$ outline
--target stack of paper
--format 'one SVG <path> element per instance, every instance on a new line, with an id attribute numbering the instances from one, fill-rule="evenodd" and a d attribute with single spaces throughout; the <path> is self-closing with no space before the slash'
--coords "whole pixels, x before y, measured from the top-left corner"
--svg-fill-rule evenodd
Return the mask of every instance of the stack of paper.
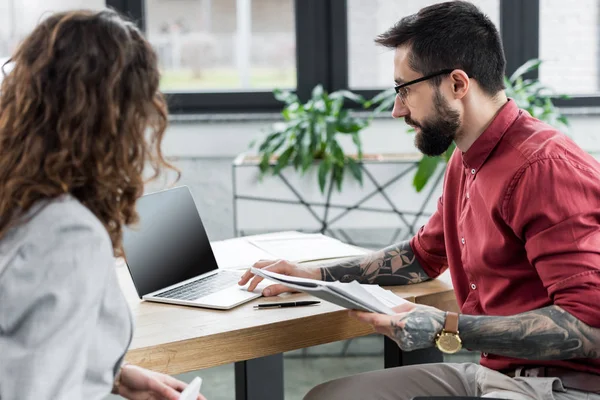
<path id="1" fill-rule="evenodd" d="M 320 234 L 302 234 L 294 236 L 280 236 L 252 238 L 248 241 L 259 248 L 280 258 L 295 262 L 305 262 L 359 256 L 366 254 L 366 250 L 350 245 L 336 239 Z"/>
<path id="2" fill-rule="evenodd" d="M 227 240 L 215 242 L 211 242 L 211 245 L 215 258 L 220 269 L 235 269 L 248 268 L 261 259 L 276 259 L 277 257 L 257 247 L 244 238 L 236 238 Z"/>
<path id="3" fill-rule="evenodd" d="M 398 296 L 390 290 L 382 288 L 381 286 L 374 284 L 361 284 L 362 287 L 386 305 L 391 308 L 398 306 L 406 302 L 406 300 Z"/>
<path id="4" fill-rule="evenodd" d="M 261 259 L 268 260 L 282 259 L 298 263 L 360 256 L 365 255 L 368 251 L 345 243 L 333 238 L 320 234 L 306 234 L 294 231 L 271 234 L 257 235 L 244 237 L 215 242 L 210 242 L 217 262 L 220 269 L 233 269 L 248 268 Z"/>
<path id="5" fill-rule="evenodd" d="M 386 290 L 381 288 L 378 289 L 372 288 L 378 285 L 362 285 L 356 281 L 348 283 L 334 282 L 326 282 L 317 280 L 287 276 L 262 269 L 251 268 L 251 272 L 266 279 L 276 282 L 297 290 L 308 293 L 323 300 L 327 301 L 345 308 L 385 314 L 390 315 L 396 314 L 391 307 L 402 304 L 405 300 Z"/>

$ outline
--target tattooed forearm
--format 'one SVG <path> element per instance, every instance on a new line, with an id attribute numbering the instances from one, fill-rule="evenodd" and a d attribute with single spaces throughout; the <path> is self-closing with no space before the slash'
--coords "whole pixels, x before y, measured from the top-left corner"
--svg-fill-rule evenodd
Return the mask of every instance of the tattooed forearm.
<path id="1" fill-rule="evenodd" d="M 336 281 L 349 282 L 355 280 L 364 283 L 386 285 L 399 285 L 419 283 L 430 279 L 421 267 L 412 250 L 408 241 L 403 242 L 369 254 L 365 257 L 363 257 L 321 268 L 321 274 L 322 280 L 329 281 Z"/>
<path id="2" fill-rule="evenodd" d="M 479 316 L 460 315 L 459 328 L 464 347 L 488 353 L 524 359 L 539 360 L 553 360 L 579 358 L 600 358 L 600 329 L 588 326 L 558 306 L 551 306 L 544 308 L 509 317 Z"/>
<path id="3" fill-rule="evenodd" d="M 442 331 L 445 321 L 445 312 L 429 307 L 418 307 L 398 319 L 392 319 L 391 326 L 393 337 L 403 351 L 411 351 L 430 347 L 434 344 L 437 334 Z"/>

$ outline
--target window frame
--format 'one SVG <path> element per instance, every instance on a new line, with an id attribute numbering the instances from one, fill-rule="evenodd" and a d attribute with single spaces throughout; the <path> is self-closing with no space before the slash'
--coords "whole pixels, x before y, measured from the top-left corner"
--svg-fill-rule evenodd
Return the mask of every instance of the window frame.
<path id="1" fill-rule="evenodd" d="M 343 89 L 347 89 L 370 99 L 384 89 L 353 89 L 349 87 L 348 67 L 347 0 L 294 0 L 296 51 L 297 93 L 301 100 L 307 100 L 314 86 L 320 84 L 329 92 Z M 540 0 L 500 0 L 500 30 L 507 62 L 506 73 L 508 76 L 527 60 L 539 57 Z M 233 90 L 214 92 L 165 92 L 171 114 L 259 113 L 280 111 L 283 104 L 274 98 L 272 91 L 238 91 Z M 130 17 L 144 31 L 146 13 L 144 0 L 106 0 L 106 5 Z M 580 95 L 571 95 L 568 99 L 556 98 L 554 104 L 560 107 L 600 107 L 600 96 Z M 538 76 L 537 70 L 528 75 L 533 78 Z"/>

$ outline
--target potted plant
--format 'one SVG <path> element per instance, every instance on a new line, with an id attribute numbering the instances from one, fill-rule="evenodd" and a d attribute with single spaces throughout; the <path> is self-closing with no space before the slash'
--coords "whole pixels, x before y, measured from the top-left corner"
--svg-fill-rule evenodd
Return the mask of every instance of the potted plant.
<path id="1" fill-rule="evenodd" d="M 387 227 L 395 231 L 404 224 L 408 231 L 412 231 L 420 217 L 424 215 L 424 205 L 428 203 L 424 197 L 406 188 L 410 186 L 411 171 L 416 168 L 417 159 L 413 156 L 386 154 L 363 154 L 360 133 L 370 124 L 374 115 L 369 111 L 354 113 L 347 108 L 348 102 L 363 108 L 369 104 L 363 97 L 346 90 L 328 93 L 316 85 L 310 98 L 304 103 L 291 91 L 274 90 L 275 97 L 283 103 L 282 120 L 271 125 L 260 139 L 251 144 L 252 151 L 237 157 L 233 164 L 234 226 L 236 235 L 253 232 L 289 229 L 324 232 L 331 229 L 361 228 L 368 225 L 379 229 Z"/>
<path id="2" fill-rule="evenodd" d="M 282 113 L 284 121 L 273 124 L 258 147 L 261 177 L 270 172 L 275 175 L 290 166 L 303 175 L 318 161 L 318 180 L 320 191 L 324 193 L 327 182 L 331 187 L 335 183 L 339 192 L 342 188 L 342 183 L 347 170 L 357 181 L 362 182 L 362 171 L 359 166 L 363 156 L 359 132 L 369 124 L 370 119 L 351 115 L 344 105 L 345 100 L 364 105 L 365 99 L 347 90 L 342 90 L 328 94 L 320 84 L 313 89 L 311 98 L 303 105 L 297 95 L 289 91 L 275 90 L 274 94 L 277 99 L 285 103 Z M 339 135 L 350 135 L 355 146 L 356 154 L 345 154 L 339 140 Z"/>
<path id="3" fill-rule="evenodd" d="M 568 133 L 569 124 L 567 119 L 554 105 L 551 100 L 557 97 L 538 80 L 524 77 L 528 73 L 538 69 L 542 61 L 538 59 L 532 59 L 523 64 L 509 77 L 504 78 L 507 97 L 512 98 L 520 108 L 526 109 L 532 116 Z M 434 175 L 440 164 L 444 170 L 455 148 L 454 142 L 448 150 L 441 155 L 436 157 L 422 156 L 413 180 L 413 185 L 417 192 L 420 192 Z M 366 103 L 367 106 L 376 106 L 373 111 L 374 115 L 392 108 L 395 97 L 395 92 L 392 88 L 382 92 Z"/>

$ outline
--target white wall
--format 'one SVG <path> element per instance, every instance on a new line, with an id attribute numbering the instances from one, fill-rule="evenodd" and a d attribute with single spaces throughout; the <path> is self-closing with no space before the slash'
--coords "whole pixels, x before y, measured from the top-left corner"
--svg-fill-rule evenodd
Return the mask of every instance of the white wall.
<path id="1" fill-rule="evenodd" d="M 255 138 L 260 137 L 272 121 L 241 120 L 235 121 L 192 121 L 184 122 L 172 121 L 165 138 L 164 151 L 167 156 L 193 158 L 232 158 L 241 153 L 248 150 L 249 143 Z M 376 119 L 361 135 L 365 153 L 416 153 L 412 136 L 406 133 L 405 124 L 401 121 L 390 119 Z M 589 152 L 600 153 L 600 116 L 578 115 L 570 115 L 569 119 L 571 123 L 571 128 L 569 133 L 579 145 Z M 345 148 L 352 149 L 352 143 L 348 139 Z"/>

